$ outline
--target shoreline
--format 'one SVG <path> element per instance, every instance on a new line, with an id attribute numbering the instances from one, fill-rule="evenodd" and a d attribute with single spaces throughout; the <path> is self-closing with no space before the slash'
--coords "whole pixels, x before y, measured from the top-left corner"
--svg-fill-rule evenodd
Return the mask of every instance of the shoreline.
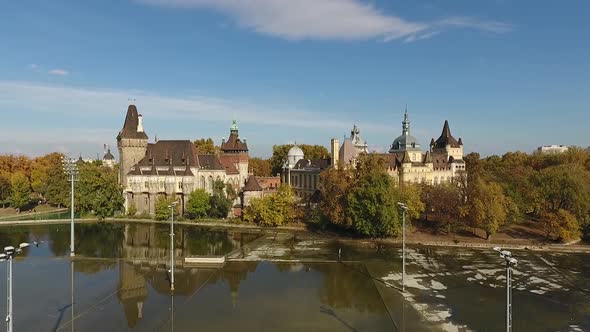
<path id="1" fill-rule="evenodd" d="M 436 240 L 412 239 L 410 234 L 410 237 L 406 239 L 406 245 L 412 245 L 432 247 L 462 248 L 475 249 L 491 249 L 496 246 L 511 250 L 519 250 L 540 251 L 544 252 L 551 251 L 565 253 L 571 253 L 590 254 L 590 245 L 576 244 L 546 244 L 522 243 L 524 240 L 515 240 L 515 243 L 506 242 L 506 240 L 495 242 L 492 240 L 488 242 L 475 241 L 471 242 L 457 242 L 453 240 Z M 254 225 L 224 222 L 212 222 L 174 221 L 178 225 L 214 228 L 238 229 L 262 232 L 279 232 L 281 231 L 292 232 L 300 231 L 307 232 L 316 236 L 334 240 L 344 243 L 364 246 L 387 245 L 402 245 L 402 240 L 398 238 L 378 239 L 354 238 L 344 235 L 334 233 L 318 232 L 311 231 L 305 227 L 293 226 L 265 227 Z M 69 224 L 70 220 L 30 220 L 8 221 L 0 221 L 0 229 L 3 227 L 20 226 Z M 161 221 L 150 219 L 107 218 L 102 222 L 115 223 L 169 224 L 169 221 Z M 96 223 L 101 221 L 97 219 L 75 219 L 76 224 Z"/>

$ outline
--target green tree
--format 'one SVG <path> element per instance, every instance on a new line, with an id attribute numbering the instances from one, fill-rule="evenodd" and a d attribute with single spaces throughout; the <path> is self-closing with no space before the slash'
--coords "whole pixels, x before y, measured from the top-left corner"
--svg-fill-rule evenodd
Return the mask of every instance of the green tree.
<path id="1" fill-rule="evenodd" d="M 161 221 L 165 220 L 169 220 L 171 216 L 170 214 L 170 210 L 169 206 L 174 202 L 174 198 L 166 198 L 165 196 L 161 196 L 157 198 L 155 205 L 155 219 Z M 175 215 L 179 214 L 178 213 L 178 205 L 175 209 Z M 187 203 L 187 208 L 188 206 L 188 201 Z"/>
<path id="2" fill-rule="evenodd" d="M 360 234 L 375 238 L 379 237 L 394 236 L 398 235 L 400 230 L 399 213 L 396 197 L 399 197 L 399 193 L 397 192 L 392 179 L 386 172 L 375 170 L 375 171 L 364 175 L 358 179 L 348 196 L 348 202 L 347 213 L 351 219 L 353 228 Z"/>
<path id="3" fill-rule="evenodd" d="M 215 154 L 219 153 L 219 147 L 215 145 L 213 140 L 210 138 L 206 138 L 208 139 L 200 138 L 202 139 L 198 139 L 193 142 L 200 154 Z"/>
<path id="4" fill-rule="evenodd" d="M 30 202 L 30 196 L 31 192 L 30 185 L 29 181 L 23 172 L 18 172 L 13 174 L 11 180 L 11 190 L 12 188 L 10 199 L 11 206 L 15 208 L 21 209 L 25 206 Z"/>
<path id="5" fill-rule="evenodd" d="M 205 190 L 201 189 L 197 189 L 190 194 L 188 200 L 186 204 L 186 215 L 191 219 L 196 219 L 205 217 L 211 208 L 210 203 L 210 196 Z"/>
<path id="6" fill-rule="evenodd" d="M 249 161 L 249 166 L 255 176 L 259 176 L 266 177 L 271 176 L 271 165 L 270 160 L 266 159 L 256 158 L 250 158 Z"/>
<path id="7" fill-rule="evenodd" d="M 115 212 L 123 209 L 124 200 L 122 194 L 122 190 L 119 185 L 117 179 L 117 173 L 113 170 L 95 163 L 81 163 L 79 166 L 79 180 L 75 184 L 76 210 L 82 213 L 93 213 L 97 218 L 102 219 L 113 216 Z"/>
<path id="8" fill-rule="evenodd" d="M 219 218 L 224 218 L 228 216 L 229 211 L 231 207 L 232 200 L 227 197 L 226 192 L 227 188 L 224 182 L 220 180 L 215 180 L 213 188 L 214 186 L 213 194 L 210 196 L 209 201 L 210 206 L 208 212 L 208 217 Z"/>
<path id="9" fill-rule="evenodd" d="M 250 205 L 245 209 L 243 217 L 244 221 L 258 224 L 262 226 L 278 226 L 295 221 L 296 221 L 299 216 L 299 211 L 296 205 L 295 205 L 291 188 L 287 185 L 282 185 L 275 195 L 268 195 L 261 198 L 255 198 L 250 201 Z"/>
<path id="10" fill-rule="evenodd" d="M 10 202 L 9 201 L 10 197 L 12 193 L 12 187 L 11 182 L 9 177 L 2 173 L 0 173 L 0 203 L 2 206 L 2 208 L 5 208 L 5 204 Z"/>
<path id="11" fill-rule="evenodd" d="M 61 207 L 61 206 L 70 207 L 70 186 L 67 175 L 64 172 L 62 168 L 53 167 L 48 169 L 48 173 L 47 182 L 45 188 L 45 198 L 50 205 Z"/>

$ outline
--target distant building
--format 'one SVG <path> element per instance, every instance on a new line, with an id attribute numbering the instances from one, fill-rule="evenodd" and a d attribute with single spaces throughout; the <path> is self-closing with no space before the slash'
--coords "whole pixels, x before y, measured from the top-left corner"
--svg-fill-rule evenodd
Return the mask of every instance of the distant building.
<path id="1" fill-rule="evenodd" d="M 184 213 L 187 199 L 189 194 L 196 189 L 203 189 L 212 194 L 214 181 L 220 180 L 227 184 L 231 184 L 237 192 L 242 188 L 247 177 L 248 165 L 248 146 L 240 140 L 235 119 L 230 129 L 230 137 L 227 142 L 222 143 L 220 156 L 212 154 L 201 154 L 190 140 L 159 140 L 153 143 L 148 143 L 148 137 L 143 128 L 142 117 L 138 112 L 135 105 L 129 105 L 123 127 L 117 137 L 119 153 L 119 180 L 124 189 L 125 206 L 126 211 L 132 203 L 139 213 L 155 214 L 155 202 L 161 197 L 166 198 L 172 198 L 180 202 L 180 211 Z"/>
<path id="2" fill-rule="evenodd" d="M 109 146 L 105 144 L 104 146 L 104 150 L 105 152 L 102 161 L 104 166 L 111 168 L 115 168 L 114 167 L 116 163 L 115 157 L 112 154 Z"/>
<path id="3" fill-rule="evenodd" d="M 304 199 L 308 199 L 312 197 L 315 192 L 319 189 L 320 178 L 319 177 L 321 172 L 332 165 L 333 158 L 311 159 L 305 159 L 305 157 L 302 149 L 295 144 L 288 152 L 287 156 L 287 160 L 284 166 L 282 175 L 281 176 L 281 182 L 285 183 L 290 185 L 295 196 Z M 337 147 L 338 141 L 335 140 Z M 334 156 L 334 149 L 332 152 Z"/>
<path id="4" fill-rule="evenodd" d="M 354 166 L 358 157 L 362 153 L 368 153 L 368 146 L 366 141 L 363 141 L 360 135 L 360 131 L 355 123 L 352 130 L 351 130 L 351 136 L 347 138 L 345 137 L 342 145 L 338 151 L 338 162 L 340 162 L 344 165 L 350 165 Z M 334 139 L 331 143 L 334 144 Z"/>
<path id="5" fill-rule="evenodd" d="M 406 110 L 402 124 L 402 135 L 396 138 L 393 142 L 388 154 L 382 154 L 388 161 L 388 172 L 396 179 L 398 183 L 421 183 L 438 184 L 450 181 L 457 176 L 460 171 L 465 171 L 465 163 L 463 159 L 463 143 L 461 137 L 457 140 L 452 136 L 448 120 L 444 123 L 441 135 L 436 141 L 432 137 L 430 145 L 430 150 L 424 153 L 420 148 L 420 145 L 414 137 L 410 135 L 410 124 L 408 114 Z"/>
<path id="6" fill-rule="evenodd" d="M 261 177 L 250 175 L 245 185 L 242 189 L 240 196 L 241 202 L 241 206 L 245 207 L 249 205 L 252 198 L 261 198 L 267 195 L 276 193 L 281 183 L 280 177 Z M 237 215 L 240 213 L 234 213 Z"/>
<path id="7" fill-rule="evenodd" d="M 549 154 L 557 154 L 562 153 L 568 151 L 568 146 L 564 145 L 548 145 L 544 146 L 541 146 L 537 148 L 538 153 Z"/>

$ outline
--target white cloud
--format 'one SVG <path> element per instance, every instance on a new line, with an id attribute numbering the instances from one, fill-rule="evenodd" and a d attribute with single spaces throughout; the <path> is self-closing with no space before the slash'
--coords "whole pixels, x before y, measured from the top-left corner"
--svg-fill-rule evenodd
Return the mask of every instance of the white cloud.
<path id="1" fill-rule="evenodd" d="M 61 76 L 65 76 L 69 75 L 69 71 L 62 69 L 53 69 L 48 72 L 48 73 L 54 75 Z"/>
<path id="2" fill-rule="evenodd" d="M 237 114 L 240 122 L 267 125 L 302 128 L 337 129 L 339 133 L 343 130 L 350 130 L 351 124 L 358 119 L 348 119 L 341 117 L 337 120 L 311 111 L 301 110 L 294 106 L 282 105 L 262 105 L 236 100 L 199 95 L 180 97 L 170 97 L 144 91 L 70 87 L 61 85 L 51 85 L 27 82 L 0 81 L 0 110 L 17 107 L 39 112 L 53 113 L 65 115 L 121 115 L 128 102 L 129 96 L 133 96 L 137 101 L 140 111 L 151 118 L 165 119 L 172 122 L 179 119 L 187 121 L 197 120 L 206 121 L 227 121 Z M 362 123 L 363 129 L 368 130 L 386 132 L 390 130 L 389 126 L 377 123 Z"/>
<path id="3" fill-rule="evenodd" d="M 33 70 L 37 70 L 39 66 L 36 64 L 30 64 L 29 67 L 29 69 Z"/>
<path id="4" fill-rule="evenodd" d="M 481 21 L 474 18 L 464 17 L 452 17 L 433 22 L 413 22 L 394 15 L 384 13 L 373 6 L 357 0 L 135 0 L 142 3 L 166 7 L 196 9 L 212 9 L 231 16 L 242 26 L 262 34 L 293 40 L 310 39 L 324 40 L 329 39 L 351 40 L 360 39 L 382 39 L 386 41 L 403 38 L 407 41 L 423 39 L 433 36 L 432 31 L 439 31 L 443 28 L 455 27 L 479 29 L 498 33 L 509 31 L 511 26 L 504 23 L 492 21 Z M 417 36 L 429 36 L 421 38 Z"/>

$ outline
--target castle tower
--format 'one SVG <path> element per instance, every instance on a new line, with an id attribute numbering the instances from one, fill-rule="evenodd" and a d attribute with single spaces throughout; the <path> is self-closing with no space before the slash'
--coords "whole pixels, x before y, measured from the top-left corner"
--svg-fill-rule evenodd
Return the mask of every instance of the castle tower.
<path id="1" fill-rule="evenodd" d="M 246 139 L 240 139 L 238 128 L 237 121 L 234 119 L 230 128 L 230 135 L 227 140 L 223 139 L 220 149 L 222 153 L 220 156 L 220 161 L 228 163 L 232 163 L 239 173 L 239 184 L 237 189 L 241 189 L 248 178 L 248 169 L 249 161 L 248 148 Z"/>
<path id="2" fill-rule="evenodd" d="M 119 153 L 119 164 L 120 168 L 119 181 L 124 188 L 127 184 L 126 179 L 127 174 L 131 171 L 132 167 L 144 157 L 146 152 L 148 141 L 148 137 L 144 131 L 143 127 L 141 114 L 139 114 L 135 105 L 129 105 L 123 127 L 117 137 L 117 142 Z"/>
<path id="3" fill-rule="evenodd" d="M 435 142 L 433 138 L 431 141 L 431 152 L 439 153 L 443 153 L 447 154 L 447 159 L 453 157 L 453 159 L 460 160 L 463 158 L 463 143 L 460 137 L 458 141 L 452 136 L 449 124 L 446 119 L 443 126 L 442 132 L 439 138 Z"/>

